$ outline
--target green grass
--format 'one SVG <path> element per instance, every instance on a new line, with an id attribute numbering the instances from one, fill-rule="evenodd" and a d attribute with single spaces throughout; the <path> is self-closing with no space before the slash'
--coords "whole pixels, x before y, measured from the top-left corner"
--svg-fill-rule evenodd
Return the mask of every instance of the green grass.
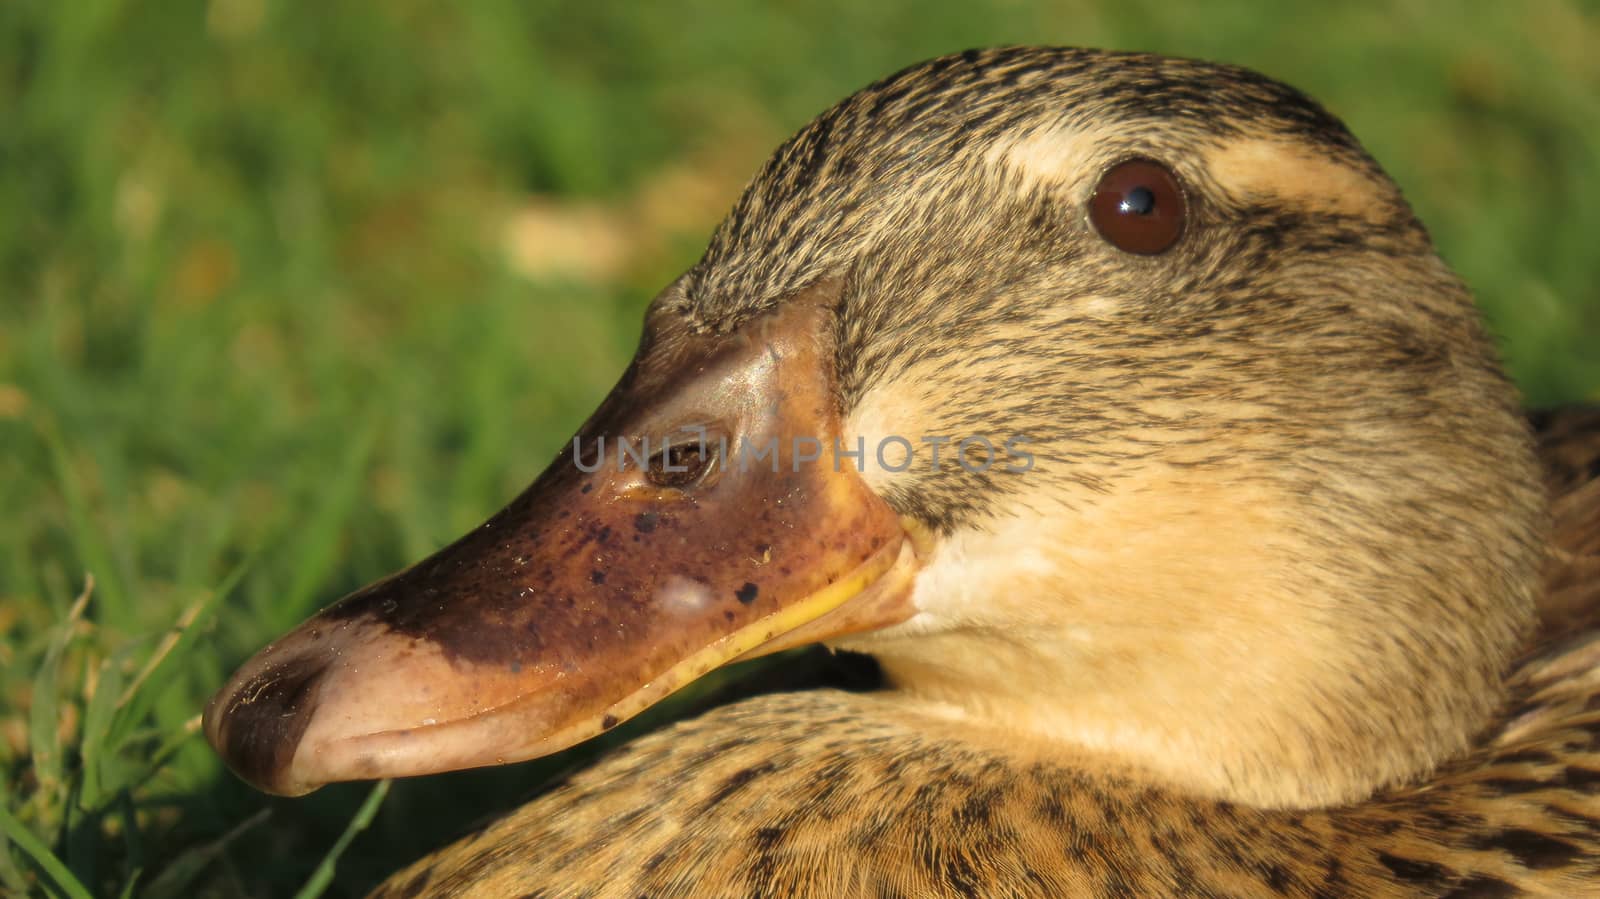
<path id="1" fill-rule="evenodd" d="M 1191 11 L 1166 2 L 859 4 L 843 0 L 766 8 L 718 0 L 624 11 L 603 4 L 154 2 L 11 0 L 0 5 L 0 765 L 0 894 L 250 896 L 353 894 L 537 785 L 563 761 L 396 783 L 385 801 L 364 784 L 331 788 L 302 800 L 267 800 L 227 775 L 194 730 L 203 700 L 245 656 L 331 598 L 415 559 L 482 520 L 536 473 L 622 370 L 648 297 L 694 259 L 711 227 L 777 140 L 853 88 L 925 56 L 973 45 L 1035 41 L 1150 49 L 1244 63 L 1306 88 L 1343 116 L 1403 186 L 1492 319 L 1515 376 L 1537 403 L 1600 397 L 1600 61 L 1600 18 L 1584 3 L 1339 5 L 1305 12 L 1272 2 L 1229 2 Z"/>

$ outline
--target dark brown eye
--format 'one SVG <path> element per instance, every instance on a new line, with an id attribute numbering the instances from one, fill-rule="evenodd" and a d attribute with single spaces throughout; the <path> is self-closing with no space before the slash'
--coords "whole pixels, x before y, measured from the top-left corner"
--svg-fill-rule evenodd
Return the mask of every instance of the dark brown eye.
<path id="1" fill-rule="evenodd" d="M 1113 245 L 1126 252 L 1147 255 L 1159 254 L 1172 246 L 1183 233 L 1186 214 L 1184 194 L 1175 175 L 1165 165 L 1146 159 L 1133 159 L 1116 164 L 1103 175 L 1089 203 L 1090 219 L 1102 236 Z"/>
<path id="2" fill-rule="evenodd" d="M 714 467 L 718 453 L 715 445 L 697 442 L 673 444 L 649 458 L 645 476 L 655 486 L 668 488 L 685 488 L 704 480 Z"/>

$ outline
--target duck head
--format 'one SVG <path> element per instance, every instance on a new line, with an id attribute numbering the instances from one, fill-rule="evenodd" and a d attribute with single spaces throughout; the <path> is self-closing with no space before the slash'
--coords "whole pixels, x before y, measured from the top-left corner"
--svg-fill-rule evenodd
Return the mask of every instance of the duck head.
<path id="1" fill-rule="evenodd" d="M 537 757 L 603 731 L 714 667 L 735 659 L 817 640 L 873 654 L 906 699 L 987 734 L 1126 771 L 1196 794 L 1266 805 L 1309 806 L 1346 801 L 1421 774 L 1463 748 L 1500 702 L 1503 671 L 1531 627 L 1544 512 L 1525 426 L 1471 301 L 1395 187 L 1336 119 L 1296 91 L 1243 69 L 1156 56 L 1015 47 L 949 56 L 903 71 L 841 102 L 781 146 L 716 232 L 703 259 L 651 303 L 638 355 L 616 388 L 542 477 L 490 521 L 425 561 L 339 601 L 251 659 L 207 706 L 205 733 L 235 771 L 265 790 L 295 795 L 332 781 L 425 773 Z"/>

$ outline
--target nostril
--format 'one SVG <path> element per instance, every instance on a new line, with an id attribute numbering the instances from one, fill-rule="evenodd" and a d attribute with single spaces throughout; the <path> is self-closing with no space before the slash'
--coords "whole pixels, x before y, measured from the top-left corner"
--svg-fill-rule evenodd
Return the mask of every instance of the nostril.
<path id="1" fill-rule="evenodd" d="M 240 684 L 219 708 L 212 708 L 216 720 L 206 722 L 208 737 L 233 771 L 248 782 L 268 792 L 281 792 L 286 773 L 313 714 L 328 664 L 328 657 L 319 654 L 292 658 L 272 665 Z"/>

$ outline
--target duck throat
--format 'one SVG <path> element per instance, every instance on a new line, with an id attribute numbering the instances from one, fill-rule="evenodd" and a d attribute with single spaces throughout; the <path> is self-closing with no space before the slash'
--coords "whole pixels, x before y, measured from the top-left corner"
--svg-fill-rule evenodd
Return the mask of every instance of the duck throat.
<path id="1" fill-rule="evenodd" d="M 1193 794 L 1267 807 L 1320 807 L 1359 800 L 1386 786 L 1412 782 L 1466 749 L 1502 701 L 1504 673 L 1532 623 L 1532 554 L 1493 534 L 1497 521 L 1464 541 L 1458 528 L 1411 533 L 1403 543 L 1393 533 L 1364 533 L 1354 516 L 1317 516 L 1270 484 L 1208 487 L 1179 472 L 1124 486 L 1087 506 L 999 518 L 989 526 L 956 533 L 940 545 L 917 583 L 917 616 L 898 627 L 852 640 L 847 646 L 877 656 L 893 686 L 977 725 L 973 733 L 1067 757 L 1076 764 L 1141 775 Z"/>

